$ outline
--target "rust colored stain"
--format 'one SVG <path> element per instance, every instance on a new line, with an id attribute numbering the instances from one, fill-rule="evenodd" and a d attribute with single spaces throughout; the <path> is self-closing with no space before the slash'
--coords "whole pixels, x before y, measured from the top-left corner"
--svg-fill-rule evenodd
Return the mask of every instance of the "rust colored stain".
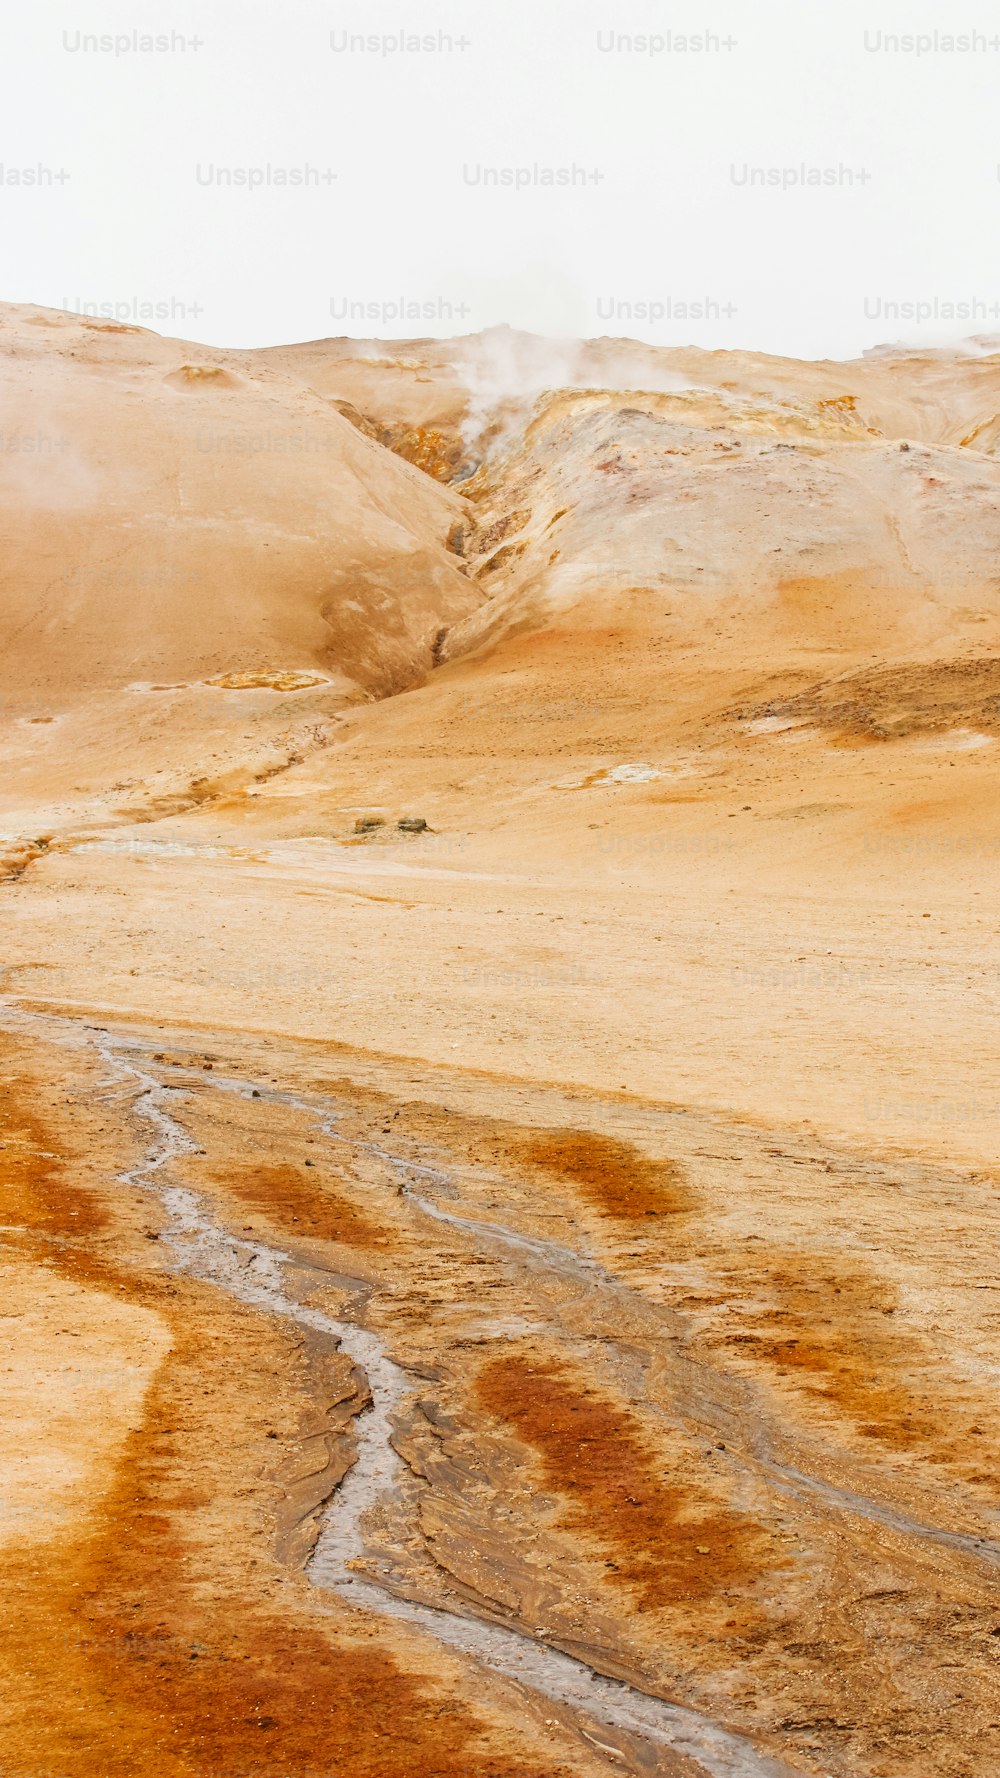
<path id="1" fill-rule="evenodd" d="M 745 1320 L 759 1331 L 728 1336 L 746 1358 L 765 1362 L 790 1381 L 854 1421 L 860 1435 L 893 1450 L 919 1452 L 930 1460 L 959 1466 L 971 1481 L 991 1478 L 973 1473 L 996 1447 L 996 1439 L 988 1440 L 979 1422 L 989 1417 L 996 1433 L 995 1410 L 990 1404 L 942 1398 L 939 1378 L 929 1388 L 920 1382 L 936 1365 L 936 1357 L 919 1335 L 895 1323 L 898 1306 L 893 1287 L 863 1266 L 840 1257 L 777 1251 L 766 1266 L 754 1267 L 754 1291 L 770 1296 L 773 1306 Z M 747 1292 L 746 1274 L 739 1273 L 739 1290 Z"/>
<path id="2" fill-rule="evenodd" d="M 311 1621 L 300 1599 L 283 1613 L 212 1574 L 211 1554 L 190 1546 L 181 1529 L 186 1516 L 196 1530 L 199 1500 L 165 1456 L 164 1443 L 191 1426 L 192 1395 L 171 1390 L 179 1371 L 198 1363 L 189 1343 L 167 1367 L 143 1427 L 133 1437 L 114 1492 L 101 1506 L 94 1535 L 5 1564 L 6 1635 L 3 1656 L 4 1771 L 12 1778 L 36 1778 L 40 1769 L 89 1778 L 204 1778 L 207 1773 L 293 1778 L 396 1778 L 403 1773 L 419 1778 L 529 1778 L 524 1767 L 482 1747 L 482 1721 L 425 1679 L 409 1673 L 376 1641 L 359 1643 Z M 554 1763 L 542 1778 L 569 1778 L 566 1768 Z M 185 1380 L 208 1387 L 209 1369 Z M 181 1466 L 199 1453 L 192 1451 L 176 1450 Z"/>
<path id="3" fill-rule="evenodd" d="M 589 1538 L 606 1554 L 617 1582 L 637 1589 L 643 1608 L 710 1599 L 722 1589 L 747 1588 L 768 1563 L 766 1535 L 762 1528 L 700 1495 L 696 1487 L 663 1480 L 663 1461 L 650 1449 L 636 1414 L 575 1377 L 563 1362 L 513 1355 L 490 1362 L 477 1379 L 476 1398 L 482 1408 L 509 1426 L 537 1455 L 544 1487 L 567 1502 L 558 1523 Z"/>
<path id="4" fill-rule="evenodd" d="M 105 1492 L 81 1501 L 80 1529 L 51 1543 L 4 1551 L 0 1624 L 0 1758 L 6 1778 L 265 1778 L 548 1778 L 573 1778 L 565 1763 L 507 1756 L 484 1718 L 430 1678 L 408 1671 L 365 1618 L 335 1607 L 319 1616 L 307 1585 L 277 1567 L 268 1532 L 247 1533 L 245 1456 L 282 1415 L 296 1386 L 302 1396 L 298 1338 L 294 1331 L 231 1305 L 211 1289 L 121 1265 L 81 1243 L 45 1243 L 44 1261 L 73 1279 L 97 1280 L 118 1298 L 153 1308 L 170 1322 L 174 1340 Z M 4 1208 L 38 1231 L 63 1227 L 74 1209 L 82 1231 L 89 1194 L 70 1185 L 57 1158 L 58 1139 L 6 1092 L 2 1107 Z M 90 1229 L 103 1228 L 120 1200 L 90 1197 Z M 209 1530 L 202 1515 L 216 1513 L 231 1501 L 221 1532 Z"/>
<path id="5" fill-rule="evenodd" d="M 96 1233 L 107 1225 L 108 1217 L 94 1194 L 69 1182 L 54 1156 L 56 1145 L 40 1121 L 18 1100 L 9 1079 L 0 1079 L 0 1221 L 9 1229 L 6 1239 L 17 1241 L 15 1230 L 71 1237 Z"/>
<path id="6" fill-rule="evenodd" d="M 213 1172 L 213 1179 L 242 1202 L 263 1213 L 271 1223 L 288 1234 L 326 1240 L 361 1249 L 381 1248 L 392 1244 L 392 1234 L 372 1221 L 343 1194 L 335 1190 L 318 1171 L 289 1164 L 242 1167 Z"/>
<path id="7" fill-rule="evenodd" d="M 675 1216 L 688 1213 L 696 1207 L 696 1198 L 685 1182 L 682 1170 L 675 1162 L 649 1159 L 629 1142 L 584 1130 L 553 1130 L 539 1133 L 514 1146 L 516 1158 L 574 1185 L 593 1206 L 607 1216 L 630 1221 L 652 1216 Z"/>

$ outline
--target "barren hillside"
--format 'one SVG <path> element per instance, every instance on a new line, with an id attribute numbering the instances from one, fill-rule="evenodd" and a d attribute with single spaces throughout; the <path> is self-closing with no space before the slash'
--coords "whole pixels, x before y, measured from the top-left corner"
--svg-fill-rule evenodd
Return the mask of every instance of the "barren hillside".
<path id="1" fill-rule="evenodd" d="M 0 1763 L 10 1778 L 204 1778 L 205 1773 L 405 1778 L 983 1778 L 999 1765 L 996 1333 L 998 939 L 1000 677 L 998 359 L 987 340 L 952 353 L 885 349 L 847 365 L 496 334 L 449 342 L 330 342 L 225 353 L 42 311 L 6 309 L 0 333 L 10 447 L 0 463 L 3 788 L 2 1316 L 7 1336 L 0 1529 L 8 1604 Z"/>

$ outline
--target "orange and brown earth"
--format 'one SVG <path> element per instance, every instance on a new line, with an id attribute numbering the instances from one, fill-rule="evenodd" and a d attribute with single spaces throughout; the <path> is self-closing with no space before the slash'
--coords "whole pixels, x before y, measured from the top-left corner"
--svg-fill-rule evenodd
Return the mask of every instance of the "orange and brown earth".
<path id="1" fill-rule="evenodd" d="M 18 1778 L 983 1778 L 1000 1772 L 1000 1086 L 997 1075 L 1000 849 L 1000 350 L 877 351 L 850 365 L 517 336 L 221 351 L 40 308 L 0 309 L 0 922 L 0 1772 Z"/>

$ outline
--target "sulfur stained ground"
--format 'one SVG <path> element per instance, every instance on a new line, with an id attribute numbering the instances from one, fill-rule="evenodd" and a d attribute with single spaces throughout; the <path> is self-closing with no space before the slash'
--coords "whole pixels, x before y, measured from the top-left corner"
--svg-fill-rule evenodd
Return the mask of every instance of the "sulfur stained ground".
<path id="1" fill-rule="evenodd" d="M 987 1372 L 977 1375 L 959 1325 L 931 1327 L 919 1301 L 941 1193 L 983 1192 L 981 1180 L 895 1168 L 911 1207 L 904 1232 L 889 1215 L 876 1250 L 833 1237 L 829 1168 L 874 1205 L 889 1187 L 865 1158 L 674 1109 L 481 1083 L 433 1070 L 387 1071 L 313 1045 L 124 1029 L 191 1140 L 170 1175 L 199 1194 L 222 1229 L 281 1249 L 300 1299 L 374 1329 L 411 1383 L 393 1429 L 405 1484 L 366 1520 L 363 1571 L 392 1594 L 521 1628 L 653 1693 L 687 1703 L 804 1772 L 980 1774 L 999 1720 L 996 1562 L 933 1540 L 934 1527 L 991 1539 L 998 1415 Z M 343 1772 L 520 1778 L 613 1770 L 567 1713 L 379 1612 L 349 1609 L 305 1573 L 320 1518 L 365 1433 L 366 1383 L 347 1354 L 177 1268 L 158 1198 L 118 1177 L 144 1154 L 149 1135 L 91 1047 L 53 1041 L 84 1024 L 72 1015 L 3 1041 L 3 1267 L 14 1348 L 38 1321 L 47 1338 L 21 1354 L 35 1366 L 34 1396 L 15 1401 L 4 1530 L 3 1754 L 12 1778 L 50 1767 L 69 1775 Z M 419 1192 L 459 1222 L 431 1219 L 385 1157 L 424 1166 Z M 26 1511 L 16 1463 L 36 1453 L 49 1488 Z M 632 1769 L 692 1774 L 695 1764 L 631 1750 Z"/>

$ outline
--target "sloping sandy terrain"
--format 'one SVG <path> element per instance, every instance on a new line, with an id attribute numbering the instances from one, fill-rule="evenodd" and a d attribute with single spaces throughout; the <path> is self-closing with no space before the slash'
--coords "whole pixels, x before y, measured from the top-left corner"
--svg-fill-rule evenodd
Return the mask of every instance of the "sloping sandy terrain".
<path id="1" fill-rule="evenodd" d="M 0 465 L 2 724 L 8 798 L 23 783 L 28 807 L 52 798 L 50 826 L 89 789 L 106 797 L 117 781 L 143 798 L 187 793 L 192 778 L 208 784 L 228 769 L 250 777 L 322 738 L 326 718 L 346 702 L 384 696 L 428 669 L 438 627 L 473 610 L 481 595 L 462 572 L 447 537 L 461 511 L 457 498 L 364 436 L 327 402 L 246 354 L 218 354 L 115 323 L 7 306 L 0 318 L 0 367 L 4 394 Z M 117 752 L 123 769 L 106 769 Z"/>
<path id="2" fill-rule="evenodd" d="M 606 342 L 341 342 L 230 354 L 8 310 L 11 369 L 83 413 L 99 385 L 112 421 L 78 436 L 105 478 L 71 532 L 127 550 L 130 456 L 147 463 L 131 572 L 169 547 L 192 562 L 214 526 L 219 579 L 202 633 L 182 597 L 152 605 L 138 670 L 135 593 L 64 602 L 78 647 L 29 622 L 12 653 L 4 785 L 2 1275 L 6 1342 L 0 1527 L 8 1616 L 1 1763 L 10 1777 L 231 1774 L 547 1778 L 627 1772 L 677 1778 L 983 1778 L 1000 1765 L 996 1094 L 1000 515 L 1000 362 L 987 348 L 819 365 Z M 255 459 L 201 482 L 186 415 L 203 394 L 168 380 L 188 360 L 240 380 L 215 394 L 332 430 L 330 474 Z M 59 555 L 58 532 L 11 495 L 4 514 L 24 566 L 0 612 L 12 624 Z M 254 507 L 278 530 L 308 529 L 316 551 L 262 563 Z M 322 599 L 363 607 L 335 635 Z M 161 652 L 184 687 L 153 695 Z M 400 557 L 414 576 L 381 605 Z"/>

